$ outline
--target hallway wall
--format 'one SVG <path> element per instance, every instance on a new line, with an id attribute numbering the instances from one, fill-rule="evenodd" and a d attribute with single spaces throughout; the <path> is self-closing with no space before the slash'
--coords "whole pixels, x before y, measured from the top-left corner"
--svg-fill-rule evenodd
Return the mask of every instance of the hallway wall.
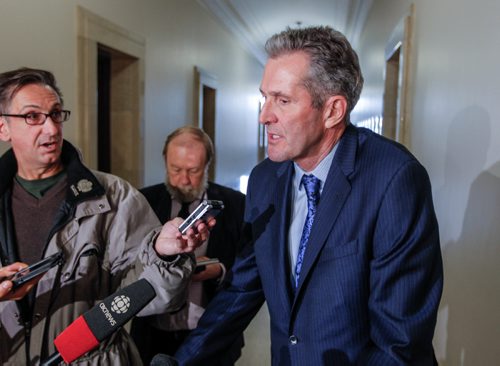
<path id="1" fill-rule="evenodd" d="M 164 181 L 164 165 L 161 153 L 166 135 L 176 128 L 193 122 L 194 108 L 193 104 L 194 66 L 200 67 L 215 78 L 217 88 L 216 107 L 216 182 L 238 188 L 239 176 L 248 174 L 257 161 L 258 115 L 259 87 L 263 67 L 236 41 L 233 36 L 213 20 L 211 15 L 194 0 L 0 0 L 0 72 L 24 66 L 47 69 L 54 73 L 64 96 L 66 108 L 72 110 L 72 119 L 64 124 L 64 136 L 75 144 L 77 140 L 78 97 L 77 92 L 77 6 L 81 6 L 115 24 L 145 38 L 146 42 L 144 98 L 144 141 L 145 185 Z M 267 309 L 263 307 L 256 319 L 250 324 L 242 357 L 237 365 L 270 364 L 269 327 Z M 7 150 L 8 144 L 0 141 L 0 154 Z"/>
<path id="2" fill-rule="evenodd" d="M 440 365 L 497 365 L 500 358 L 498 343 L 500 336 L 500 149 L 500 73 L 496 71 L 500 60 L 500 2 L 492 0 L 467 1 L 463 0 L 415 0 L 416 14 L 413 67 L 411 149 L 428 170 L 432 183 L 440 230 L 445 269 L 445 286 L 434 341 Z M 76 140 L 77 75 L 76 44 L 76 6 L 80 5 L 118 25 L 146 38 L 145 125 L 145 184 L 162 181 L 164 173 L 161 151 L 165 135 L 173 129 L 193 120 L 193 66 L 201 66 L 217 78 L 218 91 L 217 104 L 217 182 L 235 186 L 240 175 L 249 173 L 257 159 L 257 100 L 262 67 L 193 0 L 4 0 L 0 0 L 0 71 L 24 66 L 47 68 L 54 72 L 64 94 L 67 108 L 74 111 L 72 121 L 65 125 L 65 135 L 71 142 Z M 358 118 L 381 115 L 384 71 L 384 49 L 394 27 L 408 11 L 411 0 L 373 0 L 373 5 L 357 49 L 366 81 L 360 107 L 356 111 Z M 247 352 L 257 340 L 261 344 L 254 355 L 269 354 L 267 317 L 264 309 L 255 333 L 247 337 Z M 0 142 L 0 154 L 8 147 Z"/>
<path id="3" fill-rule="evenodd" d="M 237 187 L 240 175 L 248 174 L 257 161 L 257 129 L 259 86 L 262 68 L 252 56 L 238 44 L 234 37 L 212 19 L 211 15 L 194 0 L 173 1 L 155 0 L 142 1 L 138 0 L 0 0 L 0 44 L 2 51 L 0 70 L 4 71 L 23 66 L 49 69 L 54 73 L 64 94 L 66 107 L 73 111 L 71 120 L 64 125 L 64 136 L 75 144 L 77 140 L 77 47 L 76 10 L 78 5 L 133 33 L 145 38 L 146 42 L 144 99 L 145 103 L 144 155 L 145 165 L 145 184 L 157 183 L 164 180 L 164 167 L 161 152 L 166 135 L 175 128 L 193 122 L 194 111 L 193 100 L 194 78 L 194 66 L 201 67 L 215 78 L 217 86 L 216 113 L 216 179 L 219 183 Z M 0 153 L 6 150 L 7 144 L 1 142 Z"/>
<path id="4" fill-rule="evenodd" d="M 462 0 L 416 0 L 415 44 L 413 101 L 411 150 L 428 170 L 432 182 L 435 204 L 439 222 L 445 273 L 445 284 L 434 341 L 440 365 L 498 365 L 500 354 L 498 343 L 500 336 L 500 157 L 500 86 L 500 73 L 496 70 L 500 64 L 500 17 L 500 2 L 491 0 L 480 0 L 473 2 Z M 363 97 L 363 109 L 357 111 L 360 116 L 380 115 L 382 106 L 384 58 L 384 48 L 394 27 L 408 11 L 411 1 L 393 0 L 375 0 L 358 48 L 366 81 Z"/>

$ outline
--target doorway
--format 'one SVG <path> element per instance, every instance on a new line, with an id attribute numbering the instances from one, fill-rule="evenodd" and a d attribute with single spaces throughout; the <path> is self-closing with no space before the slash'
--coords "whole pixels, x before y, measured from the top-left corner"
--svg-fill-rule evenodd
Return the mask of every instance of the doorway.
<path id="1" fill-rule="evenodd" d="M 398 46 L 397 48 L 386 62 L 385 73 L 385 79 L 383 105 L 383 117 L 382 134 L 390 139 L 397 140 L 398 135 L 400 104 L 401 78 L 401 70 L 400 66 L 401 52 L 401 46 Z"/>
<path id="2" fill-rule="evenodd" d="M 78 6 L 78 18 L 79 104 L 78 123 L 79 127 L 78 144 L 81 149 L 84 160 L 89 167 L 111 173 L 123 178 L 138 188 L 142 187 L 144 179 L 143 125 L 144 67 L 145 43 L 144 39 Z"/>
<path id="3" fill-rule="evenodd" d="M 202 128 L 208 135 L 211 139 L 215 148 L 216 142 L 216 103 L 217 85 L 215 77 L 198 67 L 195 67 L 195 119 L 198 123 L 198 127 Z M 208 170 L 208 179 L 211 181 L 215 181 L 216 163 L 215 155 Z"/>
<path id="4" fill-rule="evenodd" d="M 98 77 L 97 86 L 98 90 L 97 94 L 98 100 L 98 109 L 97 154 L 98 162 L 97 169 L 101 171 L 111 173 L 111 151 L 110 147 L 112 142 L 111 140 L 110 127 L 111 122 L 110 113 L 111 81 L 111 54 L 104 46 L 98 46 Z"/>
<path id="5" fill-rule="evenodd" d="M 136 124 L 138 120 L 136 99 L 138 86 L 136 78 L 137 72 L 137 58 L 98 43 L 98 59 L 97 106 L 98 114 L 97 143 L 98 169 L 122 177 L 137 186 L 141 183 L 134 174 L 134 166 L 135 162 L 132 154 L 138 154 L 133 149 L 136 136 L 131 132 L 137 129 Z"/>
<path id="6" fill-rule="evenodd" d="M 394 29 L 386 46 L 385 55 L 386 62 L 385 67 L 385 78 L 383 104 L 383 111 L 382 134 L 387 137 L 399 142 L 403 144 L 409 148 L 411 140 L 410 136 L 411 128 L 411 82 L 412 78 L 411 69 L 412 54 L 413 48 L 412 42 L 413 38 L 414 11 L 414 4 L 412 4 L 408 15 L 403 18 Z"/>

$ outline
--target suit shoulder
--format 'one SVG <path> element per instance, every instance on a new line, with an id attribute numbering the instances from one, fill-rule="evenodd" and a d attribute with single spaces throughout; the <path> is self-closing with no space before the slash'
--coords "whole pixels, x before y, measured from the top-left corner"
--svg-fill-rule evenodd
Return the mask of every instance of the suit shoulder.
<path id="1" fill-rule="evenodd" d="M 272 161 L 268 158 L 266 158 L 255 166 L 252 170 L 251 175 L 265 176 L 270 174 L 273 175 L 281 169 L 282 169 L 282 167 L 286 165 L 286 162 L 276 162 Z"/>
<path id="2" fill-rule="evenodd" d="M 292 161 L 278 162 L 271 161 L 268 157 L 262 161 L 252 169 L 249 179 L 249 186 L 256 184 L 260 187 L 265 187 L 275 181 L 277 177 L 284 173 L 293 163 Z"/>
<path id="3" fill-rule="evenodd" d="M 418 162 L 417 158 L 402 144 L 378 134 L 365 128 L 358 128 L 361 151 L 376 157 L 382 162 L 386 164 L 392 162 L 396 164 L 403 164 L 411 161 Z"/>
<path id="4" fill-rule="evenodd" d="M 163 194 L 165 194 L 166 190 L 165 184 L 164 183 L 160 183 L 158 184 L 157 184 L 141 188 L 139 191 L 147 198 L 156 198 Z"/>
<path id="5" fill-rule="evenodd" d="M 428 174 L 425 168 L 411 152 L 406 147 L 401 144 L 363 128 L 359 128 L 359 149 L 357 152 L 356 167 L 354 174 L 359 176 L 360 172 L 363 172 L 362 176 L 370 175 L 373 184 L 376 182 L 390 182 L 394 177 L 402 172 L 411 172 L 412 176 L 420 179 L 429 180 Z"/>

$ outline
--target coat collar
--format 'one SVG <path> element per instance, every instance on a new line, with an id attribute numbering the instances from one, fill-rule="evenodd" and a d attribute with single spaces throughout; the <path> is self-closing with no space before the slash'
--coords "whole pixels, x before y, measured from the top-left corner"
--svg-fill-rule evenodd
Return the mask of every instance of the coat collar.
<path id="1" fill-rule="evenodd" d="M 67 200 L 71 203 L 104 194 L 104 189 L 90 170 L 83 165 L 80 154 L 76 148 L 64 139 L 62 149 L 61 158 L 62 162 L 65 167 L 67 173 L 68 185 Z M 11 186 L 17 170 L 17 162 L 13 150 L 9 149 L 0 159 L 0 198 Z"/>
<path id="2" fill-rule="evenodd" d="M 78 150 L 65 140 L 63 144 L 62 157 L 62 161 L 66 169 L 68 176 L 68 184 L 67 201 L 70 203 L 75 203 L 105 194 L 105 191 L 103 187 L 98 181 L 94 174 L 86 167 L 83 164 Z"/>
<path id="3" fill-rule="evenodd" d="M 71 217 L 73 208 L 80 202 L 94 197 L 98 197 L 104 195 L 105 191 L 103 187 L 92 172 L 83 165 L 78 151 L 68 142 L 64 140 L 62 151 L 61 158 L 67 174 L 68 187 L 65 201 L 58 212 L 55 220 L 58 224 L 52 229 L 55 230 L 63 223 Z M 17 164 L 15 156 L 11 148 L 0 159 L 0 238 L 1 254 L 4 261 L 8 258 L 9 263 L 18 259 L 14 247 L 15 237 L 11 213 L 10 215 L 11 203 L 10 192 L 17 169 Z"/>

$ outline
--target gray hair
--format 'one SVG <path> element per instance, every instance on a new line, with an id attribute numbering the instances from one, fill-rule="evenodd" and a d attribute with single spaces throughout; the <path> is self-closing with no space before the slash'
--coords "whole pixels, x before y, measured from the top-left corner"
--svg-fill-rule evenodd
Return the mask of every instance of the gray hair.
<path id="1" fill-rule="evenodd" d="M 212 141 L 208 134 L 200 128 L 188 125 L 178 128 L 168 135 L 166 139 L 162 153 L 165 158 L 169 143 L 176 137 L 183 134 L 189 134 L 194 135 L 195 139 L 203 143 L 205 149 L 206 155 L 206 167 L 208 167 L 212 160 L 214 156 L 214 146 Z"/>
<path id="2" fill-rule="evenodd" d="M 343 95 L 347 101 L 347 110 L 346 123 L 349 123 L 349 115 L 359 99 L 363 84 L 363 79 L 357 55 L 344 35 L 328 26 L 313 27 L 293 29 L 289 28 L 282 32 L 274 35 L 266 41 L 265 50 L 270 58 L 277 58 L 284 55 L 296 52 L 305 52 L 310 58 L 310 68 L 309 73 L 303 82 L 312 97 L 314 108 L 320 109 L 331 95 Z"/>
<path id="3" fill-rule="evenodd" d="M 24 86 L 33 84 L 46 85 L 53 89 L 58 96 L 62 105 L 63 103 L 62 94 L 57 85 L 54 75 L 50 72 L 45 70 L 24 67 L 14 70 L 5 72 L 0 74 L 0 113 L 5 113 L 16 94 Z"/>

